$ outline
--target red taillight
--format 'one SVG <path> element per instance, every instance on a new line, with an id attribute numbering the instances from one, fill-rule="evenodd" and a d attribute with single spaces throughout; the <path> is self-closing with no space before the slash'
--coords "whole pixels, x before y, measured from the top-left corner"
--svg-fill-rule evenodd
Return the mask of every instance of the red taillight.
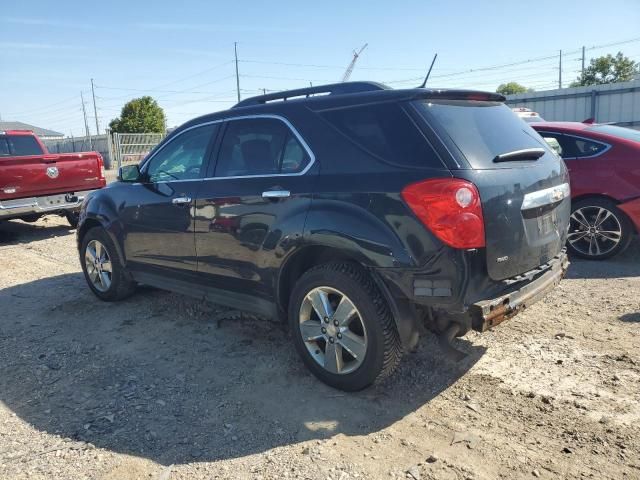
<path id="1" fill-rule="evenodd" d="M 105 172 L 104 161 L 101 155 L 99 154 L 98 153 L 97 158 L 98 167 L 100 174 L 100 179 L 105 179 Z"/>
<path id="2" fill-rule="evenodd" d="M 453 178 L 442 178 L 421 181 L 407 186 L 402 190 L 402 197 L 420 221 L 442 241 L 448 245 L 457 248 L 480 248 L 485 246 L 485 239 L 484 224 L 480 196 L 475 185 L 465 180 Z"/>

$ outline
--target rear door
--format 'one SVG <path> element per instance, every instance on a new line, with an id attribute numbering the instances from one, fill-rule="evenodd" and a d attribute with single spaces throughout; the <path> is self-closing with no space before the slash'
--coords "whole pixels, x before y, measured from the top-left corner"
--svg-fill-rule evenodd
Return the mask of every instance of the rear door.
<path id="1" fill-rule="evenodd" d="M 219 127 L 217 123 L 190 128 L 176 136 L 158 149 L 142 168 L 142 183 L 127 185 L 128 191 L 123 203 L 120 207 L 122 212 L 120 216 L 124 224 L 125 234 L 124 246 L 127 260 L 133 269 L 148 271 L 163 269 L 179 270 L 187 273 L 196 271 L 196 262 L 193 223 L 193 210 L 196 198 L 215 136 Z"/>
<path id="2" fill-rule="evenodd" d="M 513 114 L 509 108 L 498 102 L 463 100 L 430 100 L 415 103 L 418 111 L 427 121 L 450 151 L 460 162 L 461 167 L 453 170 L 453 175 L 473 182 L 478 188 L 481 197 L 485 224 L 486 259 L 489 276 L 496 280 L 506 279 L 533 269 L 545 263 L 559 253 L 565 243 L 570 212 L 570 194 L 568 174 L 563 162 L 531 127 Z"/>
<path id="3" fill-rule="evenodd" d="M 293 245 L 299 239 L 304 226 L 305 216 L 311 201 L 311 187 L 315 171 L 313 154 L 303 139 L 287 121 L 278 117 L 262 116 L 232 119 L 226 122 L 215 165 L 199 191 L 195 206 L 196 249 L 198 257 L 198 273 L 207 279 L 207 284 L 219 288 L 270 298 L 273 294 L 275 275 L 287 244 Z"/>
<path id="4" fill-rule="evenodd" d="M 65 155 L 45 154 L 41 146 L 33 135 L 17 134 L 0 134 L 0 200 L 11 198 L 22 198 L 59 193 L 64 193 L 85 190 L 94 187 L 100 176 L 100 168 L 96 154 L 73 154 Z"/>

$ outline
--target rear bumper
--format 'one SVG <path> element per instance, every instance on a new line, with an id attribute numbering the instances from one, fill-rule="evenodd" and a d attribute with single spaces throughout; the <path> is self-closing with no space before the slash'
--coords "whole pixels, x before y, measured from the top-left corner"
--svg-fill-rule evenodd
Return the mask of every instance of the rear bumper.
<path id="1" fill-rule="evenodd" d="M 89 190 L 85 191 L 69 193 L 26 198 L 0 201 L 0 219 L 8 219 L 56 212 L 61 211 L 75 210 L 80 207 L 85 197 L 94 190 Z"/>
<path id="2" fill-rule="evenodd" d="M 476 302 L 470 307 L 473 329 L 481 331 L 485 331 L 510 318 L 542 298 L 557 286 L 566 273 L 569 264 L 566 252 L 564 251 L 549 262 L 549 267 L 543 274 L 516 290 L 493 299 L 489 299 Z"/>

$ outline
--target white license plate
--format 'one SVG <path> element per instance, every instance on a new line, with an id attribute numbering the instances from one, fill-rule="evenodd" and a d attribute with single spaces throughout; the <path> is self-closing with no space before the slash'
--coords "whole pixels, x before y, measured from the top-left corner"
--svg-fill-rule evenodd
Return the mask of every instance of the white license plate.
<path id="1" fill-rule="evenodd" d="M 538 232 L 539 230 L 540 235 L 546 235 L 556 230 L 557 218 L 555 210 L 545 214 L 537 218 Z"/>
<path id="2" fill-rule="evenodd" d="M 47 206 L 47 207 L 59 205 L 63 205 L 67 203 L 66 199 L 66 195 L 62 194 L 63 195 L 54 195 L 39 199 L 39 203 L 43 206 Z"/>

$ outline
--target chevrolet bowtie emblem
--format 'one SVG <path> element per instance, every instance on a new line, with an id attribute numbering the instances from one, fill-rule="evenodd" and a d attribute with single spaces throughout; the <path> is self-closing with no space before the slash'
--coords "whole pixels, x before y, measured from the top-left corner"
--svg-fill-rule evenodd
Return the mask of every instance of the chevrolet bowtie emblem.
<path id="1" fill-rule="evenodd" d="M 58 177 L 59 176 L 59 172 L 56 166 L 52 167 L 47 167 L 46 173 L 48 177 L 53 179 Z"/>

